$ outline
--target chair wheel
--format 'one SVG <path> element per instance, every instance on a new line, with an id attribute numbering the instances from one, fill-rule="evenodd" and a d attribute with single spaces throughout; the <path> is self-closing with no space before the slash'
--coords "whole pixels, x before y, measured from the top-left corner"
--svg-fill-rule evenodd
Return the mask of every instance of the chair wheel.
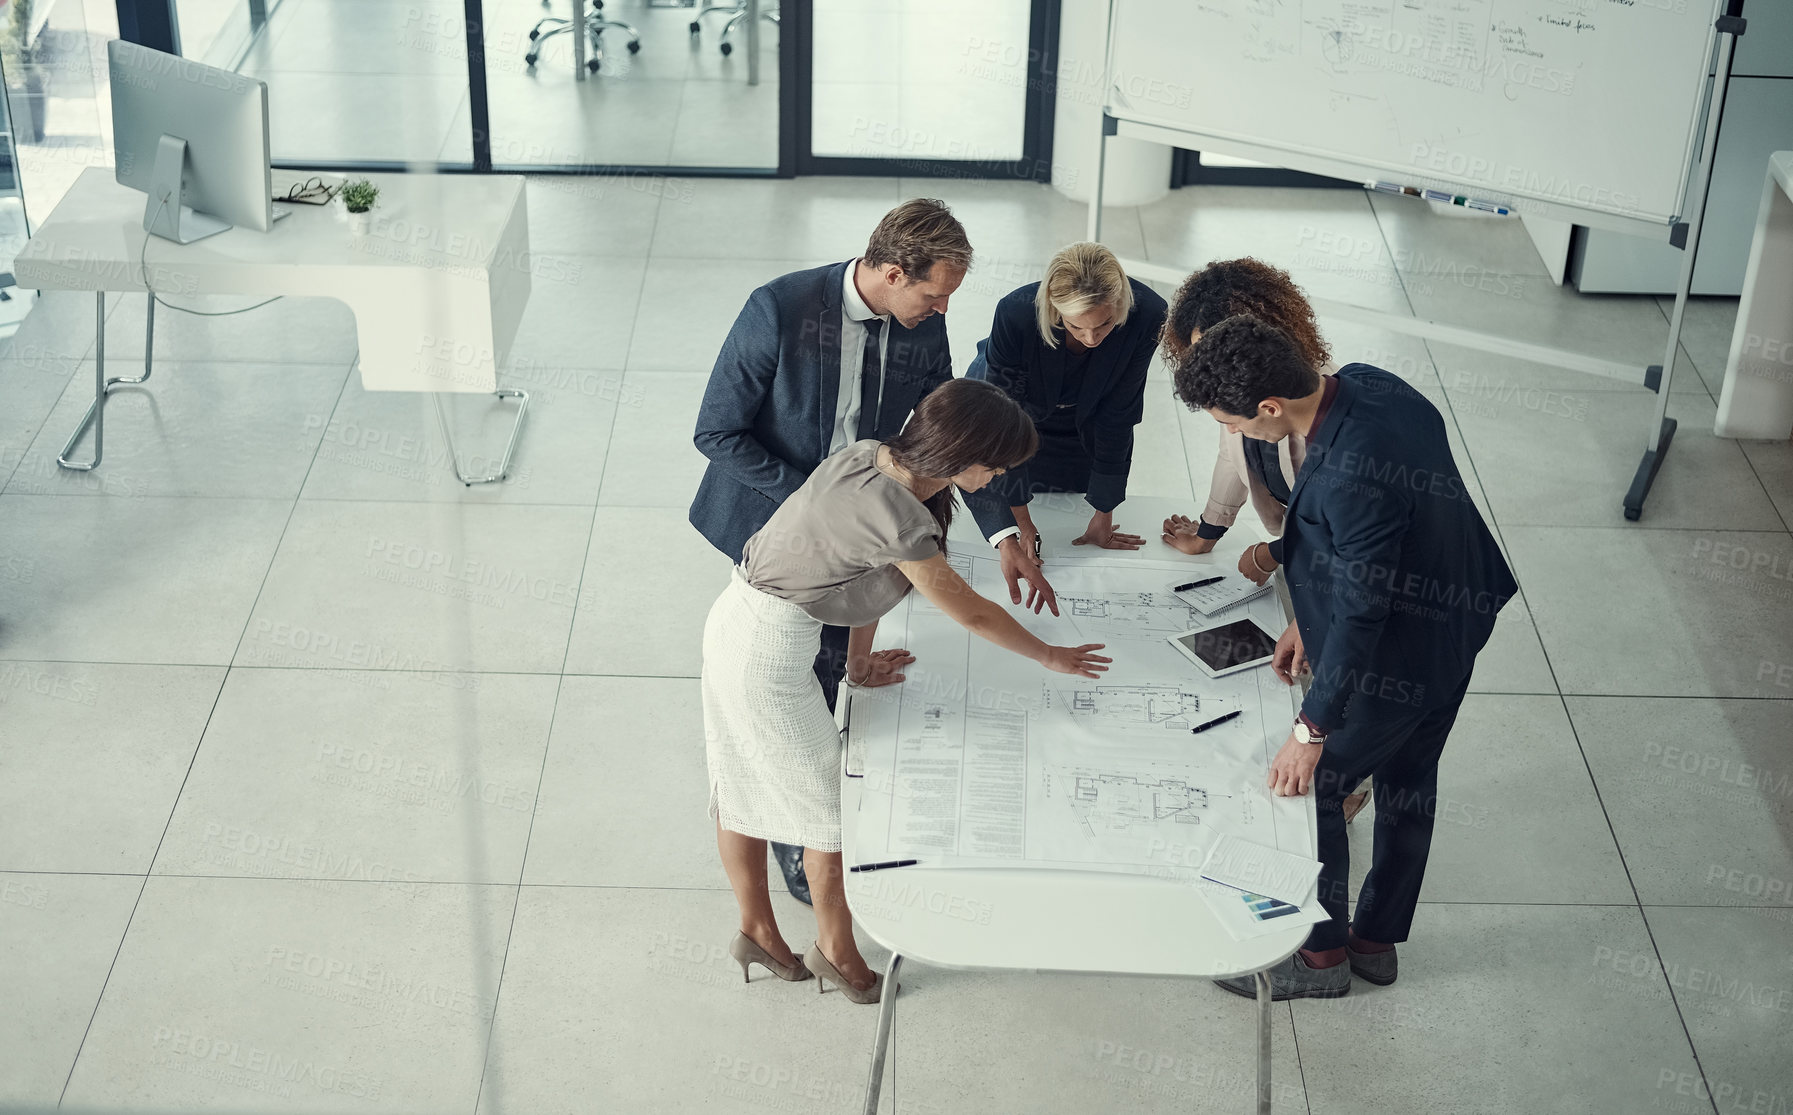
<path id="1" fill-rule="evenodd" d="M 700 21 L 694 20 L 689 23 L 689 31 L 694 34 L 698 33 L 701 29 Z"/>
<path id="2" fill-rule="evenodd" d="M 525 54 L 525 59 L 526 65 L 532 68 L 534 67 L 538 59 L 538 55 L 534 53 Z"/>
<path id="3" fill-rule="evenodd" d="M 732 53 L 732 44 L 725 42 L 720 44 L 720 51 L 722 55 L 727 56 Z"/>
<path id="4" fill-rule="evenodd" d="M 595 74 L 600 70 L 600 60 L 594 58 L 587 61 L 586 66 L 588 72 Z"/>
<path id="5" fill-rule="evenodd" d="M 540 34 L 539 29 L 534 29 L 529 34 L 529 40 L 533 42 L 539 38 Z"/>
<path id="6" fill-rule="evenodd" d="M 632 54 L 638 53 L 640 49 L 640 44 L 639 40 L 630 40 L 627 44 L 628 52 Z"/>

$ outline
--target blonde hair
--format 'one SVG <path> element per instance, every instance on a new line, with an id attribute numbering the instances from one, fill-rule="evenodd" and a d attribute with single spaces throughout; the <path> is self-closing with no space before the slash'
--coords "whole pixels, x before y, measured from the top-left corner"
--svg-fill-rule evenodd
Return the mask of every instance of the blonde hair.
<path id="1" fill-rule="evenodd" d="M 1051 259 L 1035 296 L 1036 315 L 1039 331 L 1048 347 L 1058 347 L 1053 331 L 1059 327 L 1065 314 L 1079 314 L 1098 306 L 1115 306 L 1117 314 L 1112 324 L 1117 327 L 1125 323 L 1133 304 L 1131 285 L 1118 260 L 1109 249 L 1098 243 L 1080 242 L 1062 249 Z"/>

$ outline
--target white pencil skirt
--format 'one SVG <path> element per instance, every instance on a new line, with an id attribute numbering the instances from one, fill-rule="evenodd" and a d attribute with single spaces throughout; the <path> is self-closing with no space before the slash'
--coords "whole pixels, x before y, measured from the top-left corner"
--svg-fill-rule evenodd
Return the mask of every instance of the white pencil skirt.
<path id="1" fill-rule="evenodd" d="M 840 851 L 840 737 L 812 667 L 819 649 L 822 624 L 795 605 L 749 586 L 739 568 L 710 611 L 705 628 L 701 679 L 709 785 L 709 811 L 724 830 L 821 851 Z"/>

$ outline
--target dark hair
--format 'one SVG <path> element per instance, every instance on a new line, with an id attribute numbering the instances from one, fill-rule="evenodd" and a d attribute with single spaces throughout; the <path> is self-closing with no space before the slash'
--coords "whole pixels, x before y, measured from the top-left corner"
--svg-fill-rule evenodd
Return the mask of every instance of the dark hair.
<path id="1" fill-rule="evenodd" d="M 1192 333 L 1199 329 L 1204 335 L 1221 320 L 1240 314 L 1248 314 L 1276 326 L 1289 335 L 1310 365 L 1317 368 L 1327 362 L 1331 353 L 1319 334 L 1313 309 L 1287 272 L 1251 257 L 1215 262 L 1189 276 L 1172 297 L 1160 337 L 1160 345 L 1168 363 L 1180 363 L 1189 348 Z"/>
<path id="2" fill-rule="evenodd" d="M 929 198 L 915 198 L 904 202 L 886 214 L 872 233 L 861 261 L 871 266 L 898 265 L 910 283 L 927 279 L 934 264 L 941 261 L 968 270 L 972 261 L 972 248 L 963 227 L 944 202 Z"/>
<path id="3" fill-rule="evenodd" d="M 1203 332 L 1202 340 L 1187 351 L 1173 373 L 1176 395 L 1192 409 L 1215 408 L 1231 416 L 1247 418 L 1255 416 L 1262 401 L 1271 398 L 1297 399 L 1311 395 L 1320 388 L 1321 375 L 1284 330 L 1255 317 L 1243 314 L 1229 317 Z"/>
<path id="4" fill-rule="evenodd" d="M 985 381 L 959 378 L 948 380 L 920 400 L 903 431 L 885 441 L 893 460 L 914 475 L 934 479 L 946 479 L 975 466 L 1009 469 L 1028 461 L 1038 450 L 1038 434 L 1031 419 L 1007 393 Z M 956 501 L 956 485 L 950 484 L 924 503 L 940 526 L 942 551 Z"/>

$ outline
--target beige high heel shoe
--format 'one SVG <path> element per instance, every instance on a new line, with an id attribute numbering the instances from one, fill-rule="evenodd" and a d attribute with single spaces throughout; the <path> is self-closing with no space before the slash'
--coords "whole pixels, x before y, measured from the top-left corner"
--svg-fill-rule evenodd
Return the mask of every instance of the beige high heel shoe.
<path id="1" fill-rule="evenodd" d="M 750 982 L 749 966 L 756 962 L 782 980 L 796 982 L 811 979 L 812 974 L 800 959 L 789 965 L 781 965 L 763 948 L 743 933 L 738 932 L 729 945 L 728 952 L 737 962 L 743 971 L 744 982 Z"/>
<path id="2" fill-rule="evenodd" d="M 854 987 L 822 953 L 818 945 L 812 945 L 802 957 L 804 966 L 817 977 L 818 993 L 823 993 L 828 982 L 836 984 L 849 1000 L 856 1004 L 878 1004 L 882 995 L 881 977 L 874 973 L 874 980 L 870 987 L 862 991 Z"/>

